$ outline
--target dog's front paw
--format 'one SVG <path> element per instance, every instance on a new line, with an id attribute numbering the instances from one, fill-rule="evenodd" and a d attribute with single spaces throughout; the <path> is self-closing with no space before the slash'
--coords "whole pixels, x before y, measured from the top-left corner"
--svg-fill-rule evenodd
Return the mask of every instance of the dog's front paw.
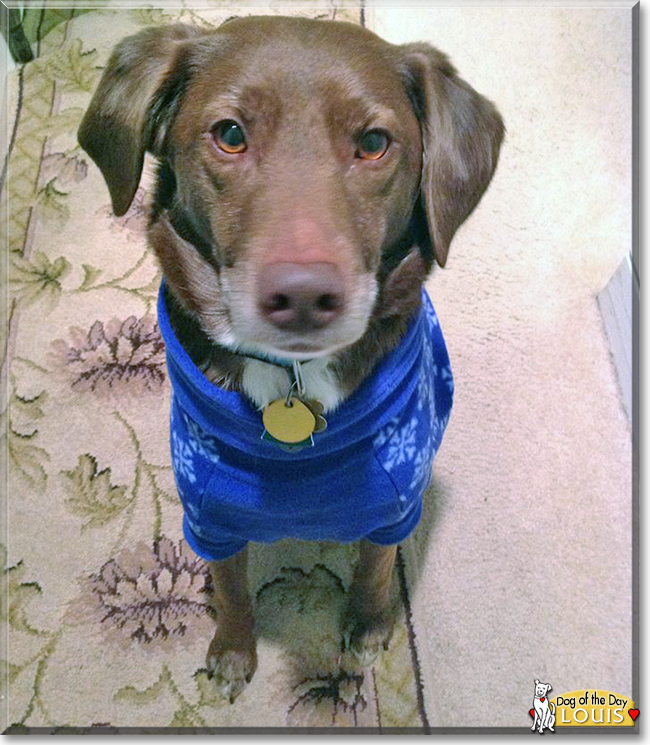
<path id="1" fill-rule="evenodd" d="M 345 612 L 342 622 L 342 641 L 343 651 L 349 651 L 355 656 L 361 666 L 369 666 L 373 664 L 382 650 L 387 650 L 393 633 L 395 621 L 394 613 L 389 609 L 368 615 L 351 606 Z"/>
<path id="2" fill-rule="evenodd" d="M 215 684 L 219 693 L 229 700 L 231 705 L 251 681 L 257 668 L 256 642 L 252 634 L 244 634 L 236 632 L 230 634 L 219 628 L 210 643 L 206 662 L 208 673 Z"/>

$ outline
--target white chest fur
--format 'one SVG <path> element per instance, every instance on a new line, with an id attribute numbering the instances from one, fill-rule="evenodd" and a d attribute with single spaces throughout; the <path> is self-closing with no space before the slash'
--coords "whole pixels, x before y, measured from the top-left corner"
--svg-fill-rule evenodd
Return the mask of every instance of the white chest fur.
<path id="1" fill-rule="evenodd" d="M 245 394 L 261 409 L 276 399 L 284 397 L 288 394 L 293 379 L 290 372 L 280 367 L 256 359 L 248 358 L 245 363 L 243 378 L 243 386 Z M 301 364 L 306 398 L 316 400 L 323 404 L 324 412 L 334 409 L 341 401 L 343 397 L 342 391 L 330 364 L 331 358 L 324 357 L 306 362 Z"/>

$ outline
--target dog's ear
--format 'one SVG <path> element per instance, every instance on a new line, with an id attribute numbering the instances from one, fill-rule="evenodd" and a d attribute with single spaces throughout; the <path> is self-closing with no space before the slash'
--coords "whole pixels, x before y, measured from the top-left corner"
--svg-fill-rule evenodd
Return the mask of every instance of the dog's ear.
<path id="1" fill-rule="evenodd" d="M 427 44 L 416 43 L 402 46 L 408 91 L 422 130 L 423 150 L 423 163 L 419 201 L 413 218 L 425 222 L 420 227 L 421 249 L 431 265 L 434 259 L 443 267 L 446 262 L 450 243 L 456 231 L 476 206 L 493 176 L 505 130 L 502 118 L 493 104 L 461 79 L 445 55 Z"/>
<path id="2" fill-rule="evenodd" d="M 190 26 L 179 24 L 161 28 L 146 29 L 121 41 L 114 49 L 78 131 L 79 143 L 100 168 L 109 189 L 115 214 L 121 216 L 128 210 L 139 184 L 146 150 L 154 152 L 161 142 L 174 102 L 178 99 L 189 76 L 189 65 L 183 54 L 191 40 L 205 33 Z"/>

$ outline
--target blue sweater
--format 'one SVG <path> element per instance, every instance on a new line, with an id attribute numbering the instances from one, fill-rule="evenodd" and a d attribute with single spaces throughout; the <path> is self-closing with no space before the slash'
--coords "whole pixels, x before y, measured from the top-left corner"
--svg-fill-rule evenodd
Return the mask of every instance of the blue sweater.
<path id="1" fill-rule="evenodd" d="M 172 463 L 178 490 L 184 509 L 184 536 L 195 552 L 206 560 L 222 560 L 243 549 L 248 541 L 269 542 L 287 537 L 346 542 L 363 538 L 380 545 L 398 544 L 412 532 L 421 517 L 423 494 L 430 480 L 432 459 L 439 448 L 452 406 L 453 382 L 448 355 L 435 311 L 426 292 L 422 291 L 422 306 L 398 347 L 379 362 L 371 376 L 334 411 L 327 412 L 328 428 L 314 437 L 314 447 L 287 453 L 275 444 L 261 439 L 264 429 L 261 414 L 242 393 L 224 390 L 209 382 L 188 356 L 171 329 L 162 287 L 158 299 L 158 322 L 166 345 L 168 372 L 172 387 L 171 424 Z"/>

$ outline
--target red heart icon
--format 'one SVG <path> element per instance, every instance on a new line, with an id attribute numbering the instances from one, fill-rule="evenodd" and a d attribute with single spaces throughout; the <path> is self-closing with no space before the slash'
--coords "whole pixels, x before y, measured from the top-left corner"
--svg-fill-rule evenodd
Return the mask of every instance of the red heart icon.
<path id="1" fill-rule="evenodd" d="M 530 709 L 529 712 L 529 713 L 531 716 L 532 717 L 536 716 L 535 715 L 534 709 Z"/>
<path id="2" fill-rule="evenodd" d="M 545 701 L 545 697 L 543 697 L 539 699 L 541 700 L 539 701 L 543 702 Z"/>
<path id="3" fill-rule="evenodd" d="M 638 709 L 631 709 L 627 711 L 634 722 L 640 713 Z"/>

